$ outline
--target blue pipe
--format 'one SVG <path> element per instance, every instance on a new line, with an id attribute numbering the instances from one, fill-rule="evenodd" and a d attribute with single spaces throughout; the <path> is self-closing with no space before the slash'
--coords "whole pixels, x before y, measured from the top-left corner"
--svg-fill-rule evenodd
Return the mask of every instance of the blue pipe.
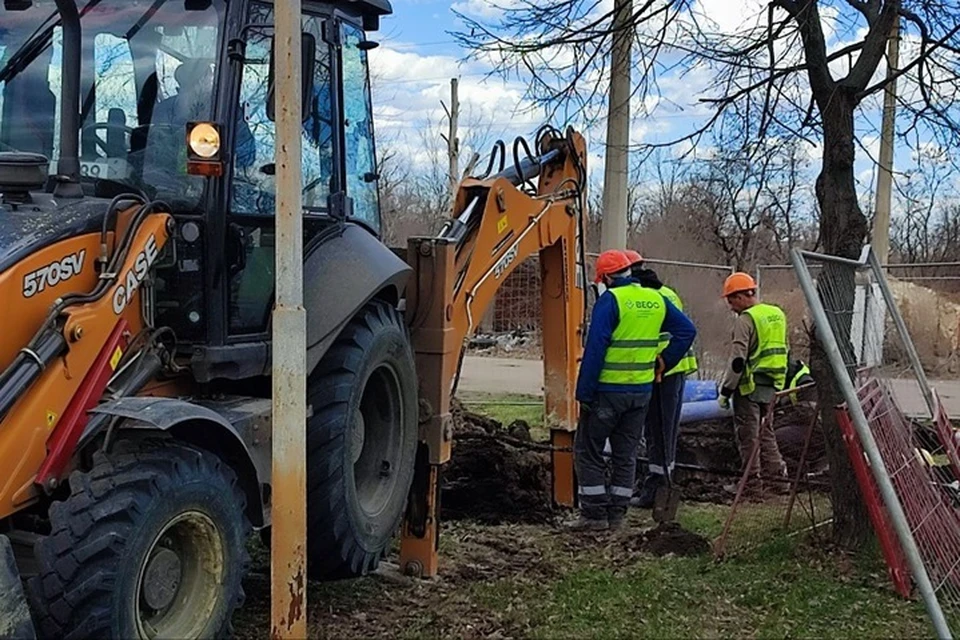
<path id="1" fill-rule="evenodd" d="M 689 379 L 685 381 L 683 396 L 683 402 L 686 403 L 713 400 L 717 400 L 718 396 L 718 382 L 710 380 L 699 380 Z"/>
<path id="2" fill-rule="evenodd" d="M 733 416 L 732 409 L 722 409 L 716 399 L 691 402 L 684 402 L 681 408 L 680 424 L 692 422 L 730 418 Z"/>

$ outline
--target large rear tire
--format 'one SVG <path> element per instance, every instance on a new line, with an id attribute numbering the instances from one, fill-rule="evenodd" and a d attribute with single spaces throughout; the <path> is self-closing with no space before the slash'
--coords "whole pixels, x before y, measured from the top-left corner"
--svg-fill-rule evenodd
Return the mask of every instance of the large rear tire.
<path id="1" fill-rule="evenodd" d="M 413 476 L 418 426 L 418 392 L 413 355 L 406 328 L 398 311 L 384 302 L 370 302 L 346 327 L 308 380 L 308 401 L 313 410 L 307 426 L 308 454 L 308 570 L 312 578 L 336 578 L 362 575 L 374 569 L 390 543 L 400 524 Z"/>
<path id="2" fill-rule="evenodd" d="M 40 573 L 27 584 L 41 637 L 74 639 L 99 638 L 147 639 L 156 637 L 219 638 L 229 634 L 232 614 L 243 598 L 241 582 L 249 560 L 244 547 L 249 526 L 244 514 L 244 497 L 233 471 L 214 454 L 168 439 L 119 442 L 110 454 L 96 453 L 93 470 L 70 475 L 71 496 L 49 508 L 52 533 L 34 545 Z"/>

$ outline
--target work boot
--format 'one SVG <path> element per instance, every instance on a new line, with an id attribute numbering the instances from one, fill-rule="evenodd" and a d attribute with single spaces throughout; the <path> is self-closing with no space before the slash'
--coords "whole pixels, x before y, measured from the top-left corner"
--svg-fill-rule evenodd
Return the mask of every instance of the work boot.
<path id="1" fill-rule="evenodd" d="M 744 499 L 758 499 L 762 498 L 763 492 L 763 486 L 760 478 L 749 478 L 740 497 Z M 739 485 L 739 481 L 723 486 L 723 490 L 732 496 L 736 496 Z"/>
<path id="2" fill-rule="evenodd" d="M 646 477 L 640 490 L 630 501 L 630 506 L 642 509 L 650 509 L 654 507 L 656 492 L 662 482 L 663 477 L 658 474 L 651 474 Z"/>
<path id="3" fill-rule="evenodd" d="M 614 507 L 609 507 L 607 518 L 609 528 L 613 530 L 621 527 L 622 526 L 626 516 L 627 507 L 623 506 L 618 506 Z"/>
<path id="4" fill-rule="evenodd" d="M 607 519 L 600 519 L 590 518 L 580 515 L 578 519 L 564 524 L 564 528 L 568 531 L 576 533 L 595 531 L 602 531 L 610 529 L 610 525 Z"/>
<path id="5" fill-rule="evenodd" d="M 765 493 L 772 495 L 786 495 L 790 493 L 791 487 L 791 480 L 785 475 L 779 475 L 779 474 L 773 477 L 765 477 L 763 480 L 763 489 Z"/>

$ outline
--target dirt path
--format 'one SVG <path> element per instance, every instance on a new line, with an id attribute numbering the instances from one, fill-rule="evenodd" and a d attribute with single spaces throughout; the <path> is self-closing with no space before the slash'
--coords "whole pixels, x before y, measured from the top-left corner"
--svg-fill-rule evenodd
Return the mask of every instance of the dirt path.
<path id="1" fill-rule="evenodd" d="M 460 383 L 460 391 L 467 393 L 542 395 L 542 361 L 466 356 Z M 929 415 L 918 386 L 913 380 L 898 379 L 892 381 L 895 395 L 905 414 L 911 417 L 921 417 Z M 944 403 L 951 418 L 960 419 L 960 380 L 935 380 L 930 383 L 936 388 Z"/>

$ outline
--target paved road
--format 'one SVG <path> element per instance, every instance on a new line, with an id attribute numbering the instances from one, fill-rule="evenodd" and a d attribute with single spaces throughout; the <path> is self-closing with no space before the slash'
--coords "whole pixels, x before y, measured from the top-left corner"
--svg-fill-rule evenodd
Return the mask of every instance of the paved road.
<path id="1" fill-rule="evenodd" d="M 525 360 L 466 356 L 459 388 L 462 392 L 477 393 L 542 395 L 542 362 L 538 360 Z M 893 387 L 897 400 L 906 415 L 913 417 L 929 416 L 924 400 L 916 383 L 911 380 L 893 380 Z M 932 381 L 952 418 L 960 419 L 960 380 L 938 380 Z"/>

